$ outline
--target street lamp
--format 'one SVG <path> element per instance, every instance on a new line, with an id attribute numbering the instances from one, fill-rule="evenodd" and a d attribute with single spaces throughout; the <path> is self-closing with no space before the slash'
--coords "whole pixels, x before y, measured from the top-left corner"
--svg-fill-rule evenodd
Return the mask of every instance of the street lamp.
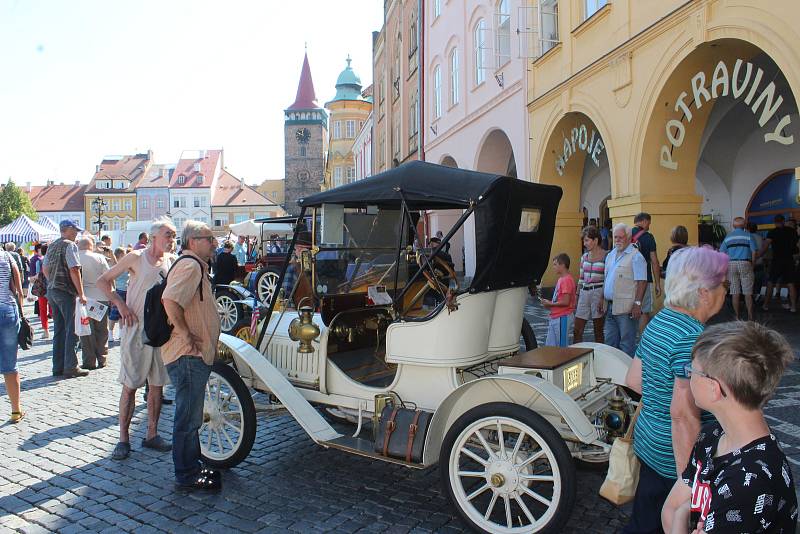
<path id="1" fill-rule="evenodd" d="M 98 197 L 93 200 L 91 204 L 94 212 L 96 216 L 95 222 L 97 223 L 98 231 L 97 233 L 99 237 L 103 229 L 103 225 L 102 218 L 103 214 L 107 211 L 107 203 L 102 197 Z"/>

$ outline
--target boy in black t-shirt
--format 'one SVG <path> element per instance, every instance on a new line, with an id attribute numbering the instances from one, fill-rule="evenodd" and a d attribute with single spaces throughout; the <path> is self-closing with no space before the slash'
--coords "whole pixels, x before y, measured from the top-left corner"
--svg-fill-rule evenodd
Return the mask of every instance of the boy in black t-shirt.
<path id="1" fill-rule="evenodd" d="M 792 474 L 786 459 L 764 418 L 762 408 L 775 390 L 786 367 L 794 357 L 793 351 L 785 339 L 775 331 L 753 322 L 730 322 L 708 328 L 698 339 L 693 349 L 692 365 L 687 367 L 692 392 L 697 406 L 714 414 L 718 422 L 708 424 L 701 430 L 689 463 L 670 493 L 662 511 L 662 521 L 665 532 L 685 534 L 689 532 L 749 533 L 764 532 L 788 534 L 796 532 L 797 502 Z"/>

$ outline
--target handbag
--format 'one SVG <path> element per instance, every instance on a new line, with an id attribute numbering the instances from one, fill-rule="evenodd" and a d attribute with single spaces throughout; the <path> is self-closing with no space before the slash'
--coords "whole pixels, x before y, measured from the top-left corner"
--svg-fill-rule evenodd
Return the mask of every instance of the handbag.
<path id="1" fill-rule="evenodd" d="M 418 463 L 422 461 L 422 455 L 426 435 L 433 413 L 417 409 L 410 409 L 388 403 L 381 412 L 378 431 L 374 443 L 375 451 L 384 456 L 400 459 L 410 463 L 413 462 Z"/>
<path id="2" fill-rule="evenodd" d="M 640 464 L 638 459 L 634 453 L 634 446 L 633 431 L 643 405 L 641 400 L 624 436 L 615 439 L 610 452 L 608 473 L 599 491 L 600 496 L 618 506 L 624 505 L 634 499 L 639 478 Z"/>
<path id="3" fill-rule="evenodd" d="M 31 294 L 37 297 L 46 297 L 46 280 L 43 273 L 40 273 L 33 281 L 30 291 Z"/>
<path id="4" fill-rule="evenodd" d="M 24 350 L 31 349 L 33 342 L 33 330 L 28 320 L 24 317 L 20 303 L 18 301 L 18 305 L 20 324 L 18 334 L 18 344 L 20 349 Z"/>

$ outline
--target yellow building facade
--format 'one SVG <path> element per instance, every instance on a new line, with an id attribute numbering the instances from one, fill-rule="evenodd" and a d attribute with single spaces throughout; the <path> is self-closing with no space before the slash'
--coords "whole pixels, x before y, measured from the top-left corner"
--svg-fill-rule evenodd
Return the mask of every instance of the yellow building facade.
<path id="1" fill-rule="evenodd" d="M 795 96 L 800 90 L 800 34 L 795 21 L 800 20 L 800 4 L 794 0 L 615 0 L 588 14 L 585 0 L 558 0 L 557 25 L 547 34 L 550 44 L 540 49 L 547 51 L 529 62 L 527 109 L 529 115 L 531 175 L 535 181 L 562 186 L 564 195 L 559 208 L 553 253 L 568 252 L 576 272 L 581 249 L 579 233 L 587 217 L 632 223 L 634 214 L 644 211 L 653 215 L 652 229 L 663 260 L 673 226 L 682 225 L 689 230 L 690 244 L 698 241 L 698 216 L 710 214 L 724 226 L 737 216 L 760 215 L 763 229 L 772 213 L 794 213 L 783 205 L 757 210 L 757 195 L 777 173 L 794 174 L 800 163 L 800 123 Z M 796 180 L 787 180 L 787 191 L 797 191 Z"/>

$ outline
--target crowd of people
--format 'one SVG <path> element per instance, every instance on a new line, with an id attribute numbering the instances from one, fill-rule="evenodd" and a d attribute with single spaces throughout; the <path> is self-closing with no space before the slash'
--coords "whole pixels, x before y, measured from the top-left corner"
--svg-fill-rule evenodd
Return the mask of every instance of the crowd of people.
<path id="1" fill-rule="evenodd" d="M 595 341 L 616 347 L 633 358 L 625 384 L 640 397 L 641 409 L 634 428 L 634 450 L 641 466 L 631 518 L 624 533 L 690 532 L 794 532 L 798 509 L 791 470 L 761 412 L 795 353 L 779 333 L 753 322 L 759 263 L 768 279 L 762 309 L 768 310 L 772 298 L 780 298 L 782 285 L 788 292 L 787 310 L 796 312 L 796 283 L 800 278 L 796 262 L 798 238 L 796 226 L 779 215 L 764 239 L 739 216 L 717 250 L 710 246 L 688 246 L 688 230 L 681 225 L 671 229 L 671 246 L 660 265 L 655 240 L 650 232 L 651 215 L 643 212 L 635 217 L 633 228 L 620 222 L 604 232 L 591 224 L 581 232 L 584 250 L 580 260 L 577 285 L 569 271 L 570 257 L 562 252 L 553 258 L 553 269 L 558 277 L 552 299 L 541 298 L 541 304 L 551 312 L 546 345 L 568 346 L 574 319 L 573 341 L 580 343 L 588 320 L 593 322 Z M 741 312 L 740 295 L 744 295 L 747 322 L 733 321 L 705 328 L 711 318 L 719 313 L 729 292 L 737 320 Z M 661 278 L 664 286 L 664 307 L 653 316 L 653 301 L 661 294 Z"/>

